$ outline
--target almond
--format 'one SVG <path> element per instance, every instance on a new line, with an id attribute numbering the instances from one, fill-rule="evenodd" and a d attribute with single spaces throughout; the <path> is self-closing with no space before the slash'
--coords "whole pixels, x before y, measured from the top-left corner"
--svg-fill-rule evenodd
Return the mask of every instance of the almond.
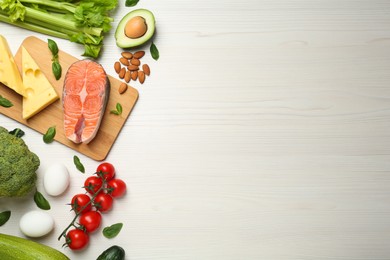
<path id="1" fill-rule="evenodd" d="M 138 72 L 137 71 L 133 71 L 131 74 L 131 79 L 135 81 L 136 79 L 137 81 L 138 76 Z"/>
<path id="2" fill-rule="evenodd" d="M 130 52 L 122 52 L 121 54 L 123 58 L 128 59 L 128 60 L 132 58 L 133 56 L 134 55 Z"/>
<path id="3" fill-rule="evenodd" d="M 119 63 L 118 61 L 114 63 L 114 68 L 117 74 L 120 72 L 121 68 L 120 61 Z"/>
<path id="4" fill-rule="evenodd" d="M 122 68 L 119 73 L 119 78 L 123 79 L 125 75 L 126 71 L 126 69 L 124 68 Z"/>
<path id="5" fill-rule="evenodd" d="M 129 82 L 131 78 L 131 71 L 127 70 L 129 71 L 126 71 L 124 78 L 127 83 L 129 83 Z"/>
<path id="6" fill-rule="evenodd" d="M 145 80 L 145 73 L 143 71 L 139 71 L 138 74 L 138 78 L 140 83 L 143 84 Z"/>
<path id="7" fill-rule="evenodd" d="M 119 87 L 118 92 L 121 94 L 125 93 L 128 88 L 128 85 L 126 83 L 122 83 Z"/>
<path id="8" fill-rule="evenodd" d="M 142 68 L 145 74 L 145 75 L 150 76 L 150 68 L 147 64 L 143 64 Z"/>
<path id="9" fill-rule="evenodd" d="M 145 55 L 145 51 L 138 51 L 134 53 L 133 57 L 137 59 L 140 59 Z"/>
<path id="10" fill-rule="evenodd" d="M 129 60 L 125 58 L 121 57 L 119 61 L 124 65 L 127 66 L 129 65 Z"/>
<path id="11" fill-rule="evenodd" d="M 131 65 L 127 66 L 127 69 L 130 71 L 134 71 L 139 70 L 139 66 L 134 65 L 130 64 Z"/>
<path id="12" fill-rule="evenodd" d="M 133 57 L 130 61 L 131 64 L 134 65 L 139 66 L 140 64 L 140 63 L 139 59 Z"/>

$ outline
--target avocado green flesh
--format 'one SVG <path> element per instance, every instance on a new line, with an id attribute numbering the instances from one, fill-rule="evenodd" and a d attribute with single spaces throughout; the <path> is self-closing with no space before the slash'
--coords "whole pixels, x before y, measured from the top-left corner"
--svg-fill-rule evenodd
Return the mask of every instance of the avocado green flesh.
<path id="1" fill-rule="evenodd" d="M 138 9 L 130 12 L 122 18 L 118 25 L 115 33 L 116 43 L 118 47 L 124 48 L 128 48 L 135 47 L 141 45 L 150 40 L 153 35 L 155 31 L 155 19 L 153 14 L 149 10 L 143 9 Z M 125 35 L 125 29 L 127 22 L 137 16 L 143 17 L 145 21 L 147 26 L 147 30 L 145 34 L 138 38 L 134 39 L 130 38 Z"/>

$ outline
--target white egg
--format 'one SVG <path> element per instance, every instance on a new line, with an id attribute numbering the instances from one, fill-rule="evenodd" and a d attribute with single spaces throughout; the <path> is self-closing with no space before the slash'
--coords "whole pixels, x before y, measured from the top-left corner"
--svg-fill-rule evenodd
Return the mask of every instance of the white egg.
<path id="1" fill-rule="evenodd" d="M 53 230 L 54 226 L 54 221 L 52 217 L 47 213 L 43 211 L 34 210 L 29 212 L 28 212 L 22 216 L 19 223 L 20 229 L 22 233 L 29 237 L 41 237 L 49 233 Z"/>
<path id="2" fill-rule="evenodd" d="M 68 171 L 65 165 L 58 163 L 49 166 L 44 175 L 43 182 L 44 188 L 47 194 L 48 194 L 52 196 L 58 196 L 62 194 L 68 188 L 70 181 L 70 176 Z"/>

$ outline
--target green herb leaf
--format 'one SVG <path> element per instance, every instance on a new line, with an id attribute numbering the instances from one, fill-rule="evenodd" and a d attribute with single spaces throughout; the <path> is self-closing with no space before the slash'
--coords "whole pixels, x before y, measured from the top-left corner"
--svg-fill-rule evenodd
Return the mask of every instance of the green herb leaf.
<path id="1" fill-rule="evenodd" d="M 105 237 L 108 238 L 112 238 L 117 236 L 121 230 L 123 226 L 123 223 L 117 223 L 110 226 L 104 228 L 102 232 Z"/>
<path id="2" fill-rule="evenodd" d="M 11 215 L 11 211 L 4 211 L 0 213 L 0 226 L 4 225 L 9 219 Z"/>
<path id="3" fill-rule="evenodd" d="M 38 191 L 36 191 L 34 195 L 34 200 L 37 206 L 41 209 L 45 210 L 49 210 L 51 208 L 49 203 L 42 194 Z"/>
<path id="4" fill-rule="evenodd" d="M 9 130 L 9 134 L 13 135 L 20 138 L 20 137 L 24 136 L 25 132 L 23 131 L 19 128 L 15 128 L 14 130 L 10 131 Z"/>
<path id="5" fill-rule="evenodd" d="M 50 50 L 53 56 L 57 56 L 58 54 L 58 47 L 55 41 L 51 40 L 52 39 L 48 39 L 48 47 Z"/>
<path id="6" fill-rule="evenodd" d="M 125 5 L 127 7 L 132 7 L 136 5 L 139 1 L 140 0 L 126 0 Z"/>
<path id="7" fill-rule="evenodd" d="M 110 113 L 113 114 L 117 115 L 121 115 L 123 111 L 122 105 L 119 103 L 117 103 L 116 106 L 116 110 L 111 110 Z"/>
<path id="8" fill-rule="evenodd" d="M 43 141 L 48 144 L 49 143 L 53 142 L 54 138 L 56 134 L 56 128 L 57 127 L 53 126 L 52 127 L 51 126 L 43 136 Z"/>
<path id="9" fill-rule="evenodd" d="M 62 74 L 62 70 L 61 66 L 58 61 L 54 61 L 52 64 L 52 70 L 54 77 L 55 75 L 56 80 L 59 80 L 60 79 Z"/>
<path id="10" fill-rule="evenodd" d="M 7 99 L 3 97 L 0 95 L 0 106 L 6 107 L 8 108 L 13 106 L 13 103 Z"/>
<path id="11" fill-rule="evenodd" d="M 76 156 L 74 156 L 73 159 L 73 161 L 76 167 L 80 172 L 85 173 L 85 168 L 83 164 L 81 163 L 80 159 Z"/>
<path id="12" fill-rule="evenodd" d="M 150 50 L 152 57 L 154 60 L 158 60 L 159 58 L 159 51 L 154 43 L 152 41 L 151 47 L 150 45 Z"/>

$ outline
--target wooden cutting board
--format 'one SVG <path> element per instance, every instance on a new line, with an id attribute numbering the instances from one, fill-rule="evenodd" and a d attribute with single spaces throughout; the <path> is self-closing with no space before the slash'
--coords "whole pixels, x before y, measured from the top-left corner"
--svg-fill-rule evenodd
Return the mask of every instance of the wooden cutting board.
<path id="1" fill-rule="evenodd" d="M 62 75 L 61 79 L 57 81 L 52 74 L 51 65 L 52 54 L 48 48 L 47 43 L 33 36 L 27 38 L 23 41 L 14 58 L 21 73 L 22 46 L 25 47 L 45 75 L 54 87 L 61 98 L 28 120 L 22 119 L 22 97 L 15 92 L 0 83 L 0 95 L 10 100 L 15 106 L 8 108 L 0 107 L 0 113 L 5 115 L 43 134 L 46 133 L 47 129 L 52 126 L 56 126 L 56 133 L 55 140 L 74 150 L 79 152 L 95 160 L 101 161 L 105 159 L 119 134 L 128 117 L 138 98 L 138 91 L 130 86 L 124 94 L 120 95 L 118 92 L 119 85 L 123 82 L 118 79 L 108 76 L 111 84 L 110 97 L 98 132 L 95 138 L 88 144 L 76 144 L 66 138 L 64 134 L 63 123 L 62 94 L 63 84 L 66 72 L 71 64 L 78 60 L 78 59 L 62 51 L 59 51 L 59 61 L 62 67 Z M 117 103 L 121 104 L 123 108 L 122 114 L 118 116 L 110 113 L 111 110 L 115 109 Z"/>

